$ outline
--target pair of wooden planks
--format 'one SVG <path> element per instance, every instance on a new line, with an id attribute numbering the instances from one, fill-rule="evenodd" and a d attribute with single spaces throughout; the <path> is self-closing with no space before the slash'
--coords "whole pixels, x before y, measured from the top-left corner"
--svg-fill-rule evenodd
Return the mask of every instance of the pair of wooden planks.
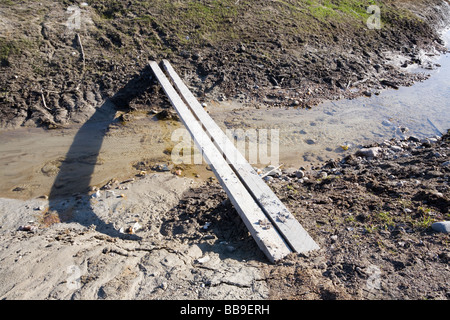
<path id="1" fill-rule="evenodd" d="M 163 67 L 174 84 L 175 88 L 155 61 L 149 63 L 155 75 L 186 128 L 190 133 L 205 160 L 210 166 L 219 182 L 226 192 L 232 203 L 260 248 L 272 263 L 279 260 L 292 252 L 300 253 L 318 249 L 319 247 L 306 231 L 251 166 L 219 127 L 204 109 L 183 82 L 167 60 L 163 60 Z"/>

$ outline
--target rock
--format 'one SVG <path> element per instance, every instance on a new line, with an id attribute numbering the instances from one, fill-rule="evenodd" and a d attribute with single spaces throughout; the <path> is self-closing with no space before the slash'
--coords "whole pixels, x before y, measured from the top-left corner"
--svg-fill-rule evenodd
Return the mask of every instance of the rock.
<path id="1" fill-rule="evenodd" d="M 420 142 L 420 139 L 418 137 L 414 136 L 411 136 L 407 139 L 414 142 Z"/>
<path id="2" fill-rule="evenodd" d="M 380 83 L 381 84 L 385 86 L 388 86 L 392 88 L 398 90 L 396 89 L 400 89 L 399 88 L 396 83 L 393 82 L 388 80 L 381 80 Z"/>
<path id="3" fill-rule="evenodd" d="M 390 149 L 391 150 L 395 152 L 400 152 L 404 150 L 399 146 L 391 146 Z"/>
<path id="4" fill-rule="evenodd" d="M 409 130 L 409 128 L 405 127 L 399 127 L 398 130 L 400 133 L 407 133 Z"/>
<path id="5" fill-rule="evenodd" d="M 441 164 L 443 165 L 441 166 L 446 167 L 450 166 L 450 161 L 447 161 Z"/>
<path id="6" fill-rule="evenodd" d="M 402 187 L 405 186 L 405 182 L 404 181 L 400 181 L 396 183 L 397 188 L 398 187 Z"/>
<path id="7" fill-rule="evenodd" d="M 369 148 L 363 148 L 355 153 L 358 156 L 362 156 L 368 158 L 377 158 L 380 154 L 382 151 L 383 150 L 379 147 L 373 147 Z"/>
<path id="8" fill-rule="evenodd" d="M 98 190 L 93 194 L 90 196 L 93 198 L 98 198 L 102 195 L 101 194 L 100 190 Z"/>
<path id="9" fill-rule="evenodd" d="M 205 222 L 204 226 L 202 228 L 203 230 L 207 230 L 211 224 L 210 222 Z"/>
<path id="10" fill-rule="evenodd" d="M 210 261 L 210 257 L 209 256 L 205 256 L 196 260 L 197 263 L 201 264 L 208 263 L 206 262 Z"/>
<path id="11" fill-rule="evenodd" d="M 450 234 L 450 221 L 443 221 L 439 222 L 436 222 L 431 225 L 433 226 L 431 226 L 434 231 L 448 234 L 449 232 Z"/>
<path id="12" fill-rule="evenodd" d="M 170 169 L 168 165 L 166 164 L 159 164 L 154 166 L 153 165 L 152 170 L 161 172 L 165 172 L 170 171 Z"/>
<path id="13" fill-rule="evenodd" d="M 305 174 L 302 170 L 298 170 L 295 174 L 296 177 L 301 179 L 302 178 L 306 177 L 305 176 Z"/>
<path id="14" fill-rule="evenodd" d="M 32 232 L 32 233 L 36 232 L 38 228 L 36 226 L 28 225 L 24 225 L 26 226 L 21 226 L 17 229 L 20 231 Z"/>

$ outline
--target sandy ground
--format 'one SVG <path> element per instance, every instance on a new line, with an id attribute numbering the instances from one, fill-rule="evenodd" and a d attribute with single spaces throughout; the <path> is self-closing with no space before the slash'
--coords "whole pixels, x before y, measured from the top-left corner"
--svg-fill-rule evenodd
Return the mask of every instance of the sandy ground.
<path id="1" fill-rule="evenodd" d="M 50 205 L 49 201 L 44 199 L 23 200 L 1 199 L 0 204 L 0 275 L 0 299 L 245 299 L 260 299 L 268 297 L 268 287 L 261 281 L 261 273 L 258 264 L 265 263 L 264 257 L 257 255 L 257 261 L 242 261 L 239 253 L 227 259 L 234 249 L 223 241 L 218 243 L 214 237 L 204 237 L 192 244 L 187 244 L 175 237 L 161 235 L 160 230 L 166 213 L 180 201 L 184 192 L 194 185 L 193 180 L 162 173 L 147 176 L 137 181 L 123 184 L 120 189 L 101 191 L 90 196 L 66 198 Z M 203 226 L 194 224 L 186 227 L 202 230 Z M 27 226 L 32 227 L 32 231 L 22 231 Z M 45 226 L 59 220 L 63 222 Z"/>

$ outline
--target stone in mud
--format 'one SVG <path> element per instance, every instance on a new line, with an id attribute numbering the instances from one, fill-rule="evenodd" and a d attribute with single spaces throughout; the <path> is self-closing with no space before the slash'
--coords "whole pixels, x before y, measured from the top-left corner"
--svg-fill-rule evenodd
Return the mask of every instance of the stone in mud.
<path id="1" fill-rule="evenodd" d="M 263 174 L 265 174 L 267 176 L 278 176 L 282 174 L 281 170 L 280 170 L 275 167 L 276 166 L 270 165 L 263 169 Z"/>
<path id="2" fill-rule="evenodd" d="M 431 225 L 433 226 L 431 226 L 434 231 L 448 234 L 449 232 L 450 234 L 450 221 L 439 221 L 441 222 L 436 222 Z"/>
<path id="3" fill-rule="evenodd" d="M 170 169 L 168 165 L 166 164 L 159 164 L 154 166 L 153 165 L 152 170 L 160 172 L 165 172 L 170 171 Z"/>
<path id="4" fill-rule="evenodd" d="M 400 152 L 404 150 L 399 146 L 393 146 L 389 149 L 395 152 Z"/>
<path id="5" fill-rule="evenodd" d="M 306 177 L 305 176 L 305 174 L 302 170 L 298 170 L 295 174 L 296 177 L 301 179 L 302 178 Z"/>
<path id="6" fill-rule="evenodd" d="M 378 158 L 381 153 L 382 149 L 379 147 L 373 147 L 369 148 L 363 148 L 355 153 L 358 156 L 362 156 L 368 158 Z"/>
<path id="7" fill-rule="evenodd" d="M 415 136 L 411 136 L 407 139 L 414 142 L 418 142 L 421 140 L 417 137 Z"/>

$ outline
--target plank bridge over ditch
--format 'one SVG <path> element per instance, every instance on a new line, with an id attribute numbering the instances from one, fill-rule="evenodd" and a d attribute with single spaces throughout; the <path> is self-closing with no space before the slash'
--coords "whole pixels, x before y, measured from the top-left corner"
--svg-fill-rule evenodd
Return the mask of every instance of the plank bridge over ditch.
<path id="1" fill-rule="evenodd" d="M 161 64 L 163 71 L 157 62 L 153 61 L 149 62 L 150 66 L 179 117 L 190 134 L 203 157 L 210 167 L 259 247 L 271 262 L 275 262 L 283 258 L 292 252 L 301 253 L 319 249 L 317 244 L 249 163 L 205 110 L 181 79 L 167 60 L 163 60 Z"/>

